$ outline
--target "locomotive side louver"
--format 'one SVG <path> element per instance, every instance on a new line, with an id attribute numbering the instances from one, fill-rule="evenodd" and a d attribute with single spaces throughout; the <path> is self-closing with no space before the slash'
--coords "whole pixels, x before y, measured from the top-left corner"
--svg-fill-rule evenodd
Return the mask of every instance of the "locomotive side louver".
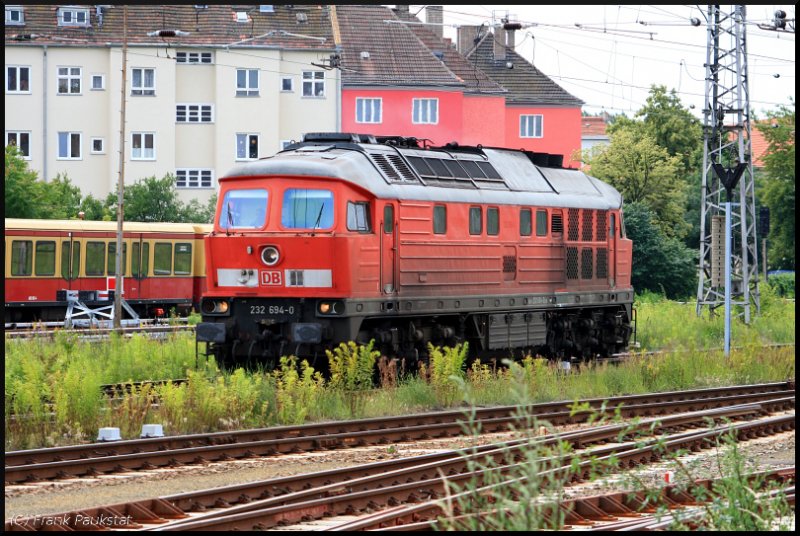
<path id="1" fill-rule="evenodd" d="M 395 182 L 419 182 L 414 174 L 405 163 L 399 155 L 388 155 L 381 153 L 368 153 L 371 160 L 381 171 L 388 180 Z"/>

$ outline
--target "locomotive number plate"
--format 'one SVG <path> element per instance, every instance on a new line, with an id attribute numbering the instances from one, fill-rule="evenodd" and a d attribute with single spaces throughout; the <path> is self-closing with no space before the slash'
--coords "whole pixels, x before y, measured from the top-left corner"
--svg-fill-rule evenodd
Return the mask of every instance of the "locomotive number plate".
<path id="1" fill-rule="evenodd" d="M 291 305 L 252 305 L 250 308 L 250 315 L 268 315 L 272 316 L 276 315 L 283 316 L 294 316 L 296 311 L 295 307 Z"/>
<path id="2" fill-rule="evenodd" d="M 259 300 L 241 304 L 243 314 L 248 315 L 256 321 L 270 319 L 279 322 L 290 322 L 299 320 L 301 313 L 301 306 L 297 301 L 285 300 L 274 300 Z"/>

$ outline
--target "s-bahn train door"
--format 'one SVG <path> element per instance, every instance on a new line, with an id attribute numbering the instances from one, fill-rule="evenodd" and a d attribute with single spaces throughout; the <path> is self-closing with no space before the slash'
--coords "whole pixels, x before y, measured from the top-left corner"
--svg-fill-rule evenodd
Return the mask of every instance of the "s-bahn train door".
<path id="1" fill-rule="evenodd" d="M 616 254 L 617 238 L 618 234 L 617 229 L 616 214 L 612 212 L 609 214 L 608 231 L 608 283 L 611 288 L 615 288 L 616 278 Z"/>
<path id="2" fill-rule="evenodd" d="M 140 233 L 131 235 L 131 282 L 125 287 L 126 299 L 131 300 L 140 300 L 150 296 L 147 287 L 149 284 L 148 276 L 149 270 L 150 246 L 149 242 L 145 241 Z"/>
<path id="3" fill-rule="evenodd" d="M 396 265 L 396 238 L 395 205 L 392 203 L 385 203 L 383 211 L 383 219 L 381 225 L 381 260 L 380 264 L 381 276 L 380 280 L 382 293 L 391 295 L 396 293 L 395 269 Z"/>

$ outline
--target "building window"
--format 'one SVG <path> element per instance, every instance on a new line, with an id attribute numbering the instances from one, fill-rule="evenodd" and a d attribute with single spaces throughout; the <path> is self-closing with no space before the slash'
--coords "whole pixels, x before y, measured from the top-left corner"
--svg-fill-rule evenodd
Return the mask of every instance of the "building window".
<path id="1" fill-rule="evenodd" d="M 105 154 L 104 145 L 104 138 L 91 138 L 91 150 L 92 154 Z"/>
<path id="2" fill-rule="evenodd" d="M 78 160 L 82 158 L 81 153 L 81 133 L 73 132 L 58 132 L 58 159 L 67 160 Z"/>
<path id="3" fill-rule="evenodd" d="M 23 158 L 29 160 L 30 158 L 30 132 L 12 132 L 6 131 L 6 146 L 16 146 Z"/>
<path id="4" fill-rule="evenodd" d="M 213 170 L 209 169 L 185 169 L 176 169 L 176 188 L 212 188 Z"/>
<path id="5" fill-rule="evenodd" d="M 58 15 L 58 26 L 89 26 L 89 9 L 71 8 L 59 8 Z"/>
<path id="6" fill-rule="evenodd" d="M 192 123 L 212 123 L 214 119 L 213 116 L 213 105 L 207 104 L 178 104 L 176 107 L 176 122 L 181 123 L 187 122 Z"/>
<path id="7" fill-rule="evenodd" d="M 324 71 L 302 71 L 303 87 L 303 97 L 325 97 L 325 90 Z"/>
<path id="8" fill-rule="evenodd" d="M 176 52 L 176 62 L 180 64 L 213 64 L 213 57 L 211 52 Z"/>
<path id="9" fill-rule="evenodd" d="M 382 123 L 382 118 L 381 110 L 382 106 L 382 98 L 356 98 L 356 123 Z"/>
<path id="10" fill-rule="evenodd" d="M 5 25 L 24 25 L 24 15 L 23 8 L 19 6 L 7 6 L 5 9 Z"/>
<path id="11" fill-rule="evenodd" d="M 520 138 L 539 138 L 543 137 L 543 115 L 520 115 Z"/>
<path id="12" fill-rule="evenodd" d="M 434 98 L 432 99 L 413 99 L 413 114 L 412 121 L 416 124 L 438 124 L 438 99 Z"/>
<path id="13" fill-rule="evenodd" d="M 154 133 L 140 133 L 132 132 L 131 157 L 132 160 L 155 160 L 154 139 Z"/>
<path id="14" fill-rule="evenodd" d="M 293 86 L 293 78 L 291 77 L 283 77 L 281 80 L 281 91 L 284 92 L 292 92 L 294 91 Z"/>
<path id="15" fill-rule="evenodd" d="M 237 69 L 236 74 L 237 77 L 236 96 L 259 96 L 259 69 Z"/>
<path id="16" fill-rule="evenodd" d="M 236 134 L 236 159 L 240 160 L 257 159 L 259 153 L 258 149 L 259 145 L 259 134 Z"/>
<path id="17" fill-rule="evenodd" d="M 132 70 L 131 95 L 140 95 L 151 96 L 155 95 L 155 69 L 149 68 L 133 68 Z"/>
<path id="18" fill-rule="evenodd" d="M 57 80 L 58 84 L 58 94 L 81 94 L 81 73 L 82 69 L 79 67 L 59 67 Z"/>
<path id="19" fill-rule="evenodd" d="M 105 75 L 99 74 L 94 74 L 91 79 L 92 81 L 91 90 L 105 90 Z"/>
<path id="20" fill-rule="evenodd" d="M 30 67 L 24 66 L 7 66 L 6 71 L 6 93 L 30 93 Z"/>

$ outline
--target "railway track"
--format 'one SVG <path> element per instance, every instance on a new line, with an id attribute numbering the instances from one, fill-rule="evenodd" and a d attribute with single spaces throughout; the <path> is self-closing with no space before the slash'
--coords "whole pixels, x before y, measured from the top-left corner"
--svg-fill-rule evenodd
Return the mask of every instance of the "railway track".
<path id="1" fill-rule="evenodd" d="M 81 340 L 90 341 L 107 339 L 118 330 L 111 328 L 98 327 L 78 329 L 67 329 L 55 326 L 41 326 L 37 324 L 33 324 L 24 329 L 18 329 L 17 324 L 6 324 L 5 339 L 12 339 L 54 338 L 57 334 L 70 334 L 75 335 Z M 163 337 L 167 335 L 177 333 L 194 332 L 195 326 L 182 324 L 178 325 L 164 324 L 148 324 L 136 327 L 129 326 L 120 328 L 119 332 L 124 337 L 130 338 L 137 334 L 145 334 L 153 338 Z"/>
<path id="2" fill-rule="evenodd" d="M 431 521 L 442 513 L 439 498 L 444 497 L 448 485 L 443 476 L 451 483 L 480 479 L 492 472 L 503 477 L 500 483 L 480 489 L 480 493 L 491 493 L 494 487 L 523 479 L 513 477 L 514 471 L 532 440 L 539 447 L 553 446 L 558 442 L 569 442 L 575 450 L 574 457 L 553 457 L 553 466 L 544 477 L 578 481 L 589 478 L 598 459 L 622 468 L 657 461 L 668 450 L 681 448 L 695 451 L 713 445 L 719 436 L 733 430 L 740 439 L 794 429 L 794 415 L 767 416 L 772 413 L 794 405 L 794 398 L 781 401 L 744 404 L 643 420 L 632 426 L 628 423 L 597 426 L 588 429 L 530 439 L 523 439 L 460 450 L 374 463 L 361 466 L 257 482 L 34 518 L 6 521 L 6 530 L 38 530 L 54 520 L 99 520 L 125 520 L 115 528 L 170 530 L 262 530 L 334 516 L 348 516 L 331 530 L 357 530 L 386 528 L 429 529 Z M 492 469 L 472 471 L 473 464 L 491 458 L 494 463 Z M 632 441 L 638 431 L 650 437 Z M 71 525 L 59 527 L 67 530 L 84 527 Z M 715 423 L 711 430 L 707 428 L 709 422 Z"/>
<path id="3" fill-rule="evenodd" d="M 466 414 L 463 410 L 350 421 L 236 431 L 110 442 L 5 452 L 5 482 L 10 484 L 61 478 L 89 476 L 113 472 L 145 470 L 154 468 L 291 453 L 343 448 L 463 435 L 468 431 L 467 425 L 484 433 L 505 431 L 532 425 L 519 418 L 520 408 L 516 406 L 476 408 L 472 414 Z M 599 410 L 610 416 L 617 412 L 623 417 L 663 415 L 678 412 L 715 408 L 738 404 L 782 400 L 794 396 L 794 382 L 772 383 L 686 391 L 678 391 L 577 401 L 589 409 L 576 410 L 575 402 L 564 401 L 536 404 L 526 407 L 524 413 L 555 425 L 584 422 Z"/>

